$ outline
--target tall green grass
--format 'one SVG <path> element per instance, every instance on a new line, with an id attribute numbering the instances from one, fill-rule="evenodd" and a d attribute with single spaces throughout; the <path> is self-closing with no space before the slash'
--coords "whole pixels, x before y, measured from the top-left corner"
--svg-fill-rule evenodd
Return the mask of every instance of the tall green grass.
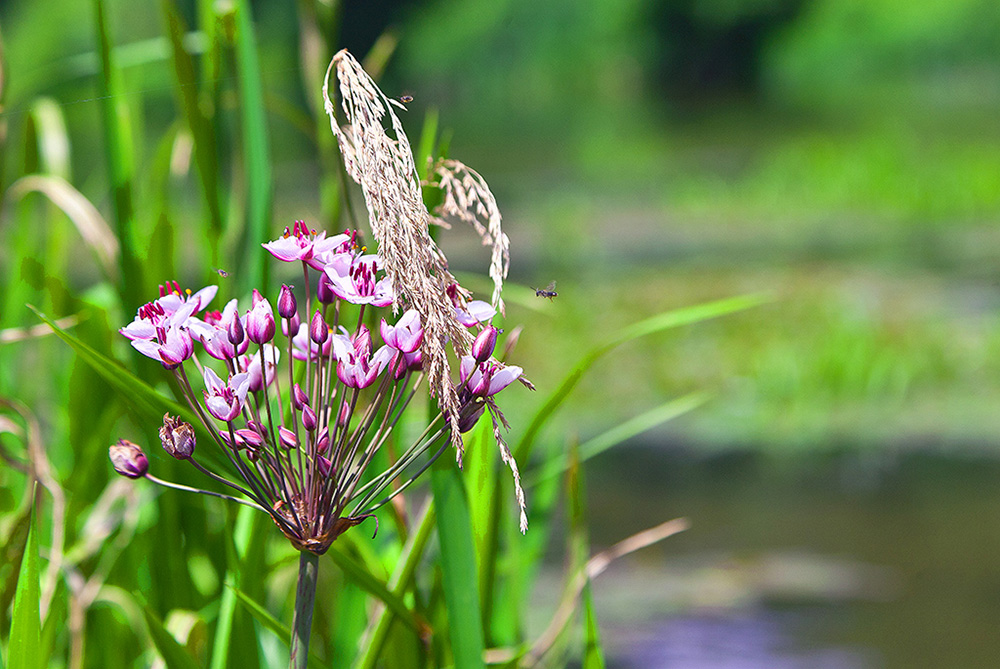
<path id="1" fill-rule="evenodd" d="M 41 95 L 16 102 L 31 112 L 0 117 L 6 191 L 0 223 L 4 270 L 0 275 L 0 459 L 0 660 L 8 667 L 146 666 L 159 657 L 170 667 L 274 667 L 287 657 L 297 555 L 263 517 L 212 499 L 155 491 L 114 477 L 106 448 L 120 436 L 145 444 L 158 476 L 192 484 L 192 474 L 152 445 L 161 414 L 187 414 L 159 366 L 135 355 L 116 332 L 162 280 L 177 276 L 186 284 L 220 282 L 222 297 L 246 297 L 251 286 L 268 286 L 261 243 L 284 227 L 272 221 L 274 178 L 272 133 L 289 105 L 312 122 L 306 159 L 319 175 L 315 203 L 327 228 L 350 226 L 350 197 L 316 97 L 338 19 L 324 3 L 301 3 L 303 91 L 285 106 L 270 105 L 266 40 L 278 39 L 253 22 L 249 2 L 198 4 L 194 25 L 174 0 L 161 1 L 162 33 L 136 66 L 170 80 L 168 90 L 130 88 L 123 83 L 122 58 L 137 44 L 117 30 L 113 5 L 97 0 L 91 4 L 94 52 L 76 55 L 96 62 L 89 120 Z M 603 666 L 597 615 L 588 588 L 563 611 L 582 613 L 558 621 L 556 640 L 531 638 L 525 626 L 526 602 L 545 552 L 558 536 L 556 517 L 565 498 L 570 509 L 568 592 L 588 559 L 580 462 L 623 440 L 697 406 L 698 395 L 667 402 L 565 455 L 566 440 L 549 423 L 597 361 L 632 340 L 754 306 L 759 298 L 739 298 L 654 316 L 599 342 L 552 389 L 542 388 L 536 416 L 513 416 L 515 449 L 529 486 L 531 528 L 524 538 L 517 531 L 513 487 L 483 424 L 471 436 L 464 472 L 447 456 L 435 465 L 428 488 L 380 511 L 381 531 L 373 538 L 360 527 L 346 533 L 320 561 L 310 666 L 396 667 L 514 665 L 560 666 L 573 655 L 590 667 Z M 448 151 L 435 114 L 428 114 L 419 150 L 423 157 Z M 87 146 L 96 132 L 101 156 L 77 156 L 86 173 L 53 147 Z M 371 63 L 385 62 L 391 55 L 393 38 L 378 41 Z M 43 91 L 59 89 L 64 71 L 36 84 Z M 19 77 L 19 69 L 6 63 L 4 72 Z"/>

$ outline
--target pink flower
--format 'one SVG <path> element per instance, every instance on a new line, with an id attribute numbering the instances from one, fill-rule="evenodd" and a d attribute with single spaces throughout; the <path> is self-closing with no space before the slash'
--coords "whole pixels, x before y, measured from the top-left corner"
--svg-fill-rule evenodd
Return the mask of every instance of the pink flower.
<path id="1" fill-rule="evenodd" d="M 283 235 L 277 239 L 261 245 L 276 258 L 282 261 L 289 262 L 296 260 L 300 260 L 317 270 L 323 270 L 323 259 L 317 257 L 333 251 L 351 239 L 347 234 L 339 234 L 327 239 L 325 230 L 320 232 L 310 231 L 303 221 L 296 221 L 291 231 L 286 227 Z"/>
<path id="2" fill-rule="evenodd" d="M 186 327 L 180 327 L 173 325 L 168 327 L 155 327 L 155 336 L 150 339 L 133 339 L 131 343 L 134 348 L 144 355 L 160 362 L 168 369 L 174 369 L 193 354 L 193 341 Z"/>
<path id="3" fill-rule="evenodd" d="M 481 300 L 471 300 L 464 307 L 460 306 L 455 306 L 457 319 L 463 326 L 470 327 L 482 322 L 490 320 L 498 311 L 489 304 Z"/>
<path id="4" fill-rule="evenodd" d="M 137 310 L 136 318 L 128 325 L 118 330 L 122 335 L 133 341 L 143 339 L 150 341 L 157 337 L 157 328 L 162 327 L 166 329 L 172 326 L 185 327 L 192 316 L 206 306 L 213 298 L 217 292 L 218 286 L 208 286 L 188 297 L 182 293 L 175 281 L 172 288 L 168 282 L 167 288 L 160 286 L 160 298 L 144 305 Z"/>
<path id="5" fill-rule="evenodd" d="M 190 328 L 193 338 L 200 340 L 206 351 L 211 357 L 221 360 L 227 360 L 232 359 L 246 352 L 250 342 L 246 336 L 241 337 L 238 345 L 233 345 L 231 332 L 243 335 L 245 316 L 240 317 L 238 313 L 237 300 L 233 299 L 226 306 L 220 316 L 210 318 L 206 314 L 206 320 L 202 321 L 193 317 L 189 321 Z"/>
<path id="6" fill-rule="evenodd" d="M 380 322 L 380 333 L 385 344 L 404 353 L 411 353 L 419 348 L 423 340 L 423 331 L 419 312 L 411 308 L 403 314 L 394 326 L 388 324 L 384 318 Z"/>
<path id="7" fill-rule="evenodd" d="M 258 344 L 263 344 L 271 341 L 275 334 L 275 323 L 272 309 L 268 301 L 254 289 L 254 304 L 246 317 L 246 333 L 251 342 Z"/>
<path id="8" fill-rule="evenodd" d="M 383 346 L 372 355 L 371 350 L 371 339 L 369 331 L 362 325 L 353 341 L 353 349 L 342 357 L 338 358 L 337 370 L 338 378 L 348 387 L 361 389 L 370 386 L 381 372 L 392 357 L 393 353 L 389 347 Z"/>
<path id="9" fill-rule="evenodd" d="M 204 377 L 206 389 L 204 393 L 205 397 L 205 405 L 210 414 L 221 421 L 229 422 L 236 418 L 240 413 L 248 392 L 250 384 L 248 373 L 242 373 L 231 376 L 228 383 L 224 383 L 211 368 L 205 368 Z"/>
<path id="10" fill-rule="evenodd" d="M 333 293 L 348 302 L 355 304 L 371 304 L 377 307 L 383 307 L 392 304 L 394 296 L 389 278 L 385 277 L 376 281 L 375 276 L 379 268 L 378 258 L 374 255 L 367 255 L 352 259 L 347 254 L 337 254 L 325 266 L 324 271 L 329 279 Z"/>
<path id="11" fill-rule="evenodd" d="M 484 398 L 493 396 L 521 376 L 523 369 L 517 366 L 506 366 L 493 359 L 482 363 L 477 363 L 474 357 L 466 355 L 462 357 L 460 365 L 460 378 L 465 387 L 472 395 Z"/>

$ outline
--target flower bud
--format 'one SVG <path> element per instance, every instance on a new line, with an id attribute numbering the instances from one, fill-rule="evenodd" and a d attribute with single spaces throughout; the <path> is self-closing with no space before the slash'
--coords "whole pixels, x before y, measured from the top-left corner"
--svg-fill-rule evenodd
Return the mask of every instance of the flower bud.
<path id="1" fill-rule="evenodd" d="M 293 386 L 292 397 L 292 401 L 293 405 L 296 410 L 302 410 L 303 406 L 309 404 L 309 398 L 298 383 Z"/>
<path id="2" fill-rule="evenodd" d="M 329 336 L 329 328 L 318 309 L 312 319 L 310 325 L 310 337 L 313 342 L 321 346 L 325 343 Z"/>
<path id="3" fill-rule="evenodd" d="M 347 401 L 343 401 L 338 413 L 337 422 L 339 428 L 346 428 L 350 421 L 351 415 L 351 409 L 350 405 Z"/>
<path id="4" fill-rule="evenodd" d="M 195 449 L 196 443 L 196 438 L 194 430 L 191 424 L 180 420 L 180 416 L 175 418 L 165 413 L 163 425 L 159 430 L 159 434 L 163 448 L 173 457 L 180 460 L 185 460 L 191 457 Z"/>
<path id="5" fill-rule="evenodd" d="M 279 442 L 287 449 L 294 449 L 297 445 L 298 441 L 294 432 L 284 426 L 279 427 L 278 434 Z"/>
<path id="6" fill-rule="evenodd" d="M 466 406 L 462 411 L 459 418 L 459 429 L 460 433 L 465 433 L 471 430 L 475 425 L 483 414 L 485 409 L 485 403 L 477 403 Z"/>
<path id="7" fill-rule="evenodd" d="M 331 280 L 325 272 L 321 272 L 317 288 L 317 297 L 320 302 L 324 304 L 330 304 L 334 302 L 337 297 L 333 291 Z"/>
<path id="8" fill-rule="evenodd" d="M 483 363 L 491 357 L 496 344 L 498 329 L 488 324 L 477 336 L 472 346 L 472 355 L 477 363 Z"/>
<path id="9" fill-rule="evenodd" d="M 292 287 L 283 284 L 280 291 L 277 306 L 278 314 L 285 319 L 290 319 L 297 314 L 297 301 L 292 291 Z"/>
<path id="10" fill-rule="evenodd" d="M 119 474 L 133 479 L 144 477 L 148 471 L 148 461 L 141 448 L 132 442 L 121 438 L 117 443 L 111 446 L 109 450 L 109 456 L 115 470 Z"/>
<path id="11" fill-rule="evenodd" d="M 301 419 L 303 427 L 308 431 L 311 432 L 316 428 L 317 420 L 315 413 L 309 405 L 305 405 L 302 410 L 302 414 Z"/>
<path id="12" fill-rule="evenodd" d="M 275 333 L 275 324 L 272 310 L 266 299 L 261 298 L 248 313 L 246 328 L 247 335 L 252 342 L 258 344 L 263 344 L 272 340 Z"/>
<path id="13" fill-rule="evenodd" d="M 238 315 L 234 315 L 227 328 L 227 336 L 230 343 L 235 347 L 237 347 L 245 341 L 246 335 L 242 322 Z"/>

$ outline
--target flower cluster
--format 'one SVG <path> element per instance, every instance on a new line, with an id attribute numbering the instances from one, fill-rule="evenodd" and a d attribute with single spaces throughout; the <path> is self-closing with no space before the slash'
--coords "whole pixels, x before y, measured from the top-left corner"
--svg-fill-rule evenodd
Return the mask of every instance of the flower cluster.
<path id="1" fill-rule="evenodd" d="M 161 286 L 159 298 L 139 308 L 135 320 L 120 330 L 136 350 L 172 371 L 199 421 L 231 464 L 235 481 L 197 461 L 195 431 L 190 424 L 168 414 L 160 431 L 161 444 L 171 456 L 189 462 L 270 515 L 296 548 L 322 554 L 344 530 L 363 521 L 391 497 L 390 482 L 410 472 L 410 481 L 427 467 L 419 464 L 444 452 L 453 431 L 466 432 L 488 411 L 504 460 L 510 464 L 517 482 L 517 470 L 499 432 L 506 423 L 493 397 L 516 380 L 524 381 L 521 367 L 507 365 L 493 357 L 499 331 L 488 322 L 497 311 L 484 301 L 465 301 L 458 285 L 448 291 L 457 322 L 472 330 L 469 354 L 459 350 L 460 373 L 452 388 L 459 401 L 458 412 L 439 412 L 416 441 L 401 451 L 384 471 L 370 471 L 369 466 L 423 382 L 425 333 L 421 313 L 395 292 L 378 256 L 366 252 L 352 232 L 328 236 L 298 221 L 279 238 L 262 246 L 280 261 L 300 263 L 304 286 L 301 309 L 293 286 L 283 285 L 273 304 L 255 289 L 250 307 L 242 311 L 234 298 L 219 311 L 208 310 L 218 288 L 212 285 L 195 293 L 182 291 L 175 281 Z M 149 477 L 146 458 L 132 442 L 119 442 L 110 452 L 116 471 L 132 478 Z M 523 495 L 517 485 L 524 529 Z"/>

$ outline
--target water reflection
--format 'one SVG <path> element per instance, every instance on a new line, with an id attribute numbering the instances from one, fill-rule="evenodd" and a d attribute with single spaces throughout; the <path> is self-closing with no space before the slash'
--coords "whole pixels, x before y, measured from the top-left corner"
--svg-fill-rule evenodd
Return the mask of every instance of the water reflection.
<path id="1" fill-rule="evenodd" d="M 595 597 L 611 664 L 620 667 L 918 667 L 995 667 L 1000 647 L 994 624 L 1000 617 L 1000 463 L 990 458 L 917 453 L 886 455 L 762 456 L 743 453 L 708 457 L 668 447 L 635 447 L 593 461 L 588 468 L 592 538 L 598 548 L 671 517 L 686 516 L 693 528 L 621 563 L 595 584 Z"/>

